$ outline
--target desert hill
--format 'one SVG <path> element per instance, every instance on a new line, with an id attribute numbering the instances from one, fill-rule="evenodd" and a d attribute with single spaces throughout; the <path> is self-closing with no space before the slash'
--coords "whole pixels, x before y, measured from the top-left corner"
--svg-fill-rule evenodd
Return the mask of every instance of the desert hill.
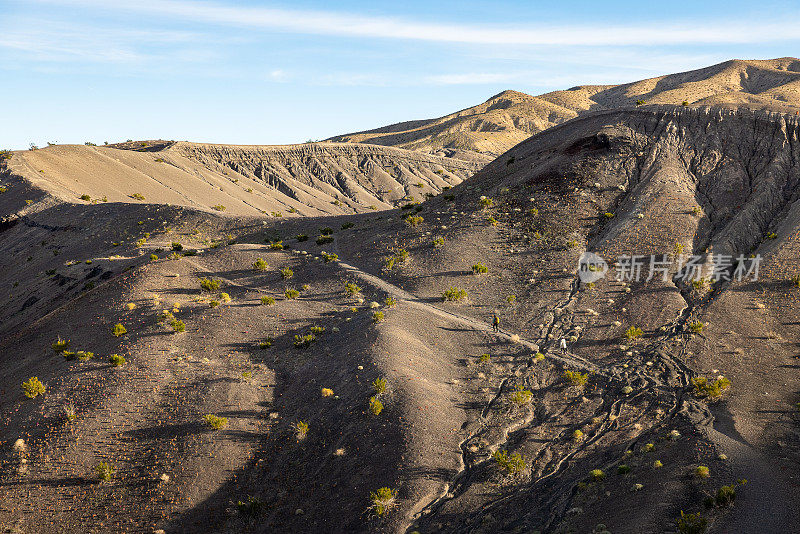
<path id="1" fill-rule="evenodd" d="M 634 106 L 639 100 L 648 104 L 668 104 L 681 105 L 684 101 L 690 106 L 730 105 L 777 109 L 794 113 L 800 105 L 800 60 L 791 57 L 769 60 L 733 60 L 697 70 L 657 77 L 620 85 L 585 85 L 535 96 L 512 90 L 503 91 L 483 103 L 440 118 L 405 122 L 372 130 L 333 137 L 330 141 L 378 144 L 404 148 L 435 154 L 444 149 L 474 152 L 496 156 L 536 133 L 591 111 Z"/>
<path id="2" fill-rule="evenodd" d="M 438 194 L 442 188 L 458 183 L 481 167 L 479 163 L 378 146 L 324 143 L 283 146 L 242 146 L 173 142 L 137 142 L 108 146 L 57 145 L 37 150 L 16 152 L 7 165 L 16 173 L 66 201 L 81 202 L 80 196 L 87 195 L 85 202 L 128 202 L 134 200 L 217 210 L 239 215 L 279 214 L 285 216 L 340 214 L 386 209 L 403 202 L 423 200 L 426 194 Z"/>

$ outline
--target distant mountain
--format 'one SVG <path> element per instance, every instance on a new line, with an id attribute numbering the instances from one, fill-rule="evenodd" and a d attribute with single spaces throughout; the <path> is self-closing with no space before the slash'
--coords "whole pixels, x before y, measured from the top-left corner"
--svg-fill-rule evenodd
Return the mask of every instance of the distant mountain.
<path id="1" fill-rule="evenodd" d="M 434 153 L 443 149 L 475 152 L 490 156 L 497 156 L 532 135 L 590 111 L 634 106 L 639 101 L 649 104 L 687 104 L 691 106 L 717 105 L 771 108 L 787 111 L 800 109 L 800 59 L 787 57 L 773 60 L 732 60 L 697 70 L 657 77 L 620 85 L 585 85 L 535 96 L 512 90 L 503 91 L 480 104 L 437 119 L 409 121 L 367 131 L 332 137 L 330 141 L 378 144 Z"/>

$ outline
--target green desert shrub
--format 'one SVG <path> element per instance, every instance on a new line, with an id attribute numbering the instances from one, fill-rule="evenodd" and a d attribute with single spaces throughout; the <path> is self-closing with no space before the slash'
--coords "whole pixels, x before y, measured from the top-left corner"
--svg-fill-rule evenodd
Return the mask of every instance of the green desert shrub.
<path id="1" fill-rule="evenodd" d="M 640 338 L 643 334 L 642 329 L 635 326 L 632 326 L 627 329 L 623 335 L 625 339 L 631 341 Z"/>
<path id="2" fill-rule="evenodd" d="M 488 273 L 488 269 L 486 265 L 482 263 L 477 263 L 473 265 L 472 265 L 471 269 L 474 275 L 475 274 L 484 274 Z"/>
<path id="3" fill-rule="evenodd" d="M 304 234 L 298 234 L 296 237 L 297 241 L 300 242 L 304 242 L 308 240 L 308 235 Z"/>
<path id="4" fill-rule="evenodd" d="M 510 398 L 511 402 L 518 407 L 522 407 L 527 405 L 531 403 L 533 395 L 531 391 L 527 389 L 522 386 L 516 386 L 515 390 L 511 393 Z"/>
<path id="5" fill-rule="evenodd" d="M 710 474 L 709 468 L 706 466 L 697 466 L 694 471 L 695 476 L 699 478 L 709 478 Z"/>
<path id="6" fill-rule="evenodd" d="M 334 254 L 330 254 L 326 252 L 321 252 L 321 255 L 325 263 L 329 263 L 333 261 L 337 261 L 339 259 L 337 254 L 333 253 Z"/>
<path id="7" fill-rule="evenodd" d="M 440 236 L 439 237 L 435 237 L 432 241 L 432 243 L 435 248 L 440 248 L 444 246 L 445 242 L 444 238 Z"/>
<path id="8" fill-rule="evenodd" d="M 792 276 L 791 281 L 793 286 L 800 288 L 800 274 Z"/>
<path id="9" fill-rule="evenodd" d="M 94 354 L 93 352 L 80 350 L 75 353 L 75 357 L 79 360 L 82 361 L 86 361 L 90 360 L 94 358 Z"/>
<path id="10" fill-rule="evenodd" d="M 355 296 L 361 293 L 362 288 L 356 284 L 352 282 L 346 282 L 344 285 L 345 293 L 349 296 Z"/>
<path id="11" fill-rule="evenodd" d="M 128 196 L 130 197 L 130 198 L 142 201 L 146 200 L 145 199 L 145 197 L 139 193 L 134 193 Z"/>
<path id="12" fill-rule="evenodd" d="M 703 398 L 718 399 L 722 394 L 726 390 L 730 387 L 730 382 L 725 376 L 712 381 L 703 376 L 692 378 L 692 384 L 694 388 L 694 392 L 697 397 Z"/>
<path id="13" fill-rule="evenodd" d="M 333 233 L 333 229 L 329 227 L 319 228 L 319 233 L 324 236 L 332 235 Z"/>
<path id="14" fill-rule="evenodd" d="M 252 496 L 248 496 L 246 501 L 239 500 L 236 504 L 238 512 L 244 516 L 251 518 L 255 518 L 259 516 L 265 507 L 264 503 L 257 498 Z"/>
<path id="15" fill-rule="evenodd" d="M 34 398 L 45 393 L 46 388 L 42 382 L 36 377 L 31 377 L 26 381 L 22 383 L 22 389 L 25 396 L 29 398 Z"/>
<path id="16" fill-rule="evenodd" d="M 383 312 L 381 311 L 375 311 L 373 314 L 373 322 L 375 323 L 379 323 L 383 321 L 385 317 Z"/>
<path id="17" fill-rule="evenodd" d="M 262 305 L 266 305 L 270 306 L 275 304 L 276 302 L 274 298 L 270 296 L 262 296 L 260 300 Z"/>
<path id="18" fill-rule="evenodd" d="M 119 337 L 127 333 L 127 329 L 121 323 L 117 323 L 113 328 L 112 330 L 112 334 L 117 337 Z"/>
<path id="19" fill-rule="evenodd" d="M 413 228 L 414 228 L 420 225 L 424 220 L 422 216 L 415 216 L 409 215 L 404 219 L 407 225 Z"/>
<path id="20" fill-rule="evenodd" d="M 212 414 L 204 414 L 203 418 L 206 424 L 212 429 L 217 430 L 227 427 L 228 420 L 226 417 L 222 417 Z"/>
<path id="21" fill-rule="evenodd" d="M 281 275 L 282 279 L 288 279 L 293 278 L 294 274 L 293 270 L 287 267 L 285 268 L 280 270 Z"/>
<path id="22" fill-rule="evenodd" d="M 253 264 L 253 268 L 258 271 L 264 271 L 268 269 L 268 263 L 262 258 L 257 258 Z"/>
<path id="23" fill-rule="evenodd" d="M 492 453 L 492 458 L 499 467 L 510 475 L 514 475 L 523 471 L 526 467 L 526 462 L 520 453 L 509 454 L 507 450 L 498 450 Z"/>
<path id="24" fill-rule="evenodd" d="M 271 243 L 270 242 L 269 248 L 272 250 L 283 250 L 284 246 L 281 240 L 279 240 Z"/>
<path id="25" fill-rule="evenodd" d="M 494 204 L 494 200 L 486 196 L 481 196 L 479 200 L 479 204 L 481 208 L 486 209 L 492 207 Z"/>
<path id="26" fill-rule="evenodd" d="M 374 396 L 369 399 L 369 409 L 372 414 L 378 416 L 383 410 L 384 406 L 382 402 L 375 396 Z"/>
<path id="27" fill-rule="evenodd" d="M 226 208 L 224 205 L 218 204 L 211 207 L 216 211 L 218 211 L 222 212 L 226 210 Z"/>
<path id="28" fill-rule="evenodd" d="M 694 322 L 688 325 L 689 329 L 692 333 L 697 334 L 701 334 L 704 328 L 704 323 L 700 322 Z"/>
<path id="29" fill-rule="evenodd" d="M 156 254 L 152 253 L 150 255 L 150 259 L 151 261 L 155 261 L 158 260 L 158 256 Z"/>
<path id="30" fill-rule="evenodd" d="M 631 469 L 628 465 L 622 464 L 620 465 L 619 465 L 617 470 L 619 475 L 625 475 L 629 473 Z"/>
<path id="31" fill-rule="evenodd" d="M 59 337 L 56 342 L 51 344 L 52 349 L 57 353 L 62 352 L 68 348 L 71 340 L 63 340 Z"/>
<path id="32" fill-rule="evenodd" d="M 126 358 L 124 356 L 117 354 L 112 354 L 109 358 L 109 362 L 113 365 L 117 367 L 125 365 L 127 362 Z"/>
<path id="33" fill-rule="evenodd" d="M 329 243 L 332 243 L 334 240 L 333 236 L 327 235 L 322 235 L 317 237 L 316 242 L 317 245 L 321 245 Z"/>
<path id="34" fill-rule="evenodd" d="M 100 462 L 94 467 L 97 478 L 100 482 L 108 482 L 112 479 L 115 468 L 107 462 Z"/>
<path id="35" fill-rule="evenodd" d="M 220 304 L 220 302 L 212 299 L 212 300 L 209 301 L 209 305 L 211 308 L 215 308 L 219 306 Z"/>
<path id="36" fill-rule="evenodd" d="M 736 498 L 736 489 L 734 485 L 727 486 L 723 486 L 719 488 L 714 498 L 714 503 L 718 506 L 723 507 L 727 507 L 733 504 Z"/>
<path id="37" fill-rule="evenodd" d="M 510 305 L 516 304 L 515 303 L 517 299 L 516 295 L 508 295 L 506 298 L 507 303 Z"/>
<path id="38" fill-rule="evenodd" d="M 316 335 L 317 334 L 321 334 L 325 331 L 325 327 L 319 326 L 313 326 L 309 328 L 310 332 Z"/>
<path id="39" fill-rule="evenodd" d="M 298 441 L 302 441 L 307 437 L 310 427 L 308 423 L 302 420 L 296 422 L 292 425 L 293 431 L 294 429 L 295 436 Z"/>
<path id="40" fill-rule="evenodd" d="M 294 336 L 294 346 L 297 348 L 305 348 L 309 347 L 312 343 L 316 341 L 315 335 L 311 333 L 304 335 L 298 335 L 300 334 Z"/>
<path id="41" fill-rule="evenodd" d="M 486 353 L 482 354 L 478 357 L 478 363 L 485 364 L 485 363 L 489 363 L 491 358 L 490 354 Z"/>
<path id="42" fill-rule="evenodd" d="M 709 522 L 698 513 L 694 514 L 686 514 L 681 510 L 681 516 L 677 521 L 677 529 L 679 534 L 701 534 L 705 533 Z"/>
<path id="43" fill-rule="evenodd" d="M 373 389 L 377 395 L 383 394 L 387 388 L 387 379 L 380 377 L 375 379 L 374 379 L 372 383 Z"/>
<path id="44" fill-rule="evenodd" d="M 396 301 L 393 297 L 389 296 L 388 296 L 384 299 L 384 303 L 387 307 L 391 308 L 395 306 L 396 305 Z"/>
<path id="45" fill-rule="evenodd" d="M 578 442 L 583 441 L 583 440 L 585 436 L 584 432 L 578 429 L 577 429 L 573 431 L 572 437 L 574 441 Z"/>
<path id="46" fill-rule="evenodd" d="M 293 289 L 286 289 L 284 293 L 285 298 L 288 300 L 293 300 L 298 298 L 300 294 L 299 290 Z"/>
<path id="47" fill-rule="evenodd" d="M 382 517 L 388 514 L 396 505 L 396 491 L 388 487 L 382 487 L 370 493 L 371 506 L 369 508 L 376 516 Z"/>
<path id="48" fill-rule="evenodd" d="M 456 302 L 465 300 L 467 297 L 467 291 L 456 287 L 451 287 L 443 292 L 442 297 L 443 301 L 450 302 Z"/>
<path id="49" fill-rule="evenodd" d="M 200 283 L 201 289 L 210 292 L 214 292 L 219 290 L 220 286 L 220 281 L 210 278 L 201 278 Z"/>
<path id="50" fill-rule="evenodd" d="M 266 349 L 271 347 L 274 342 L 274 340 L 272 337 L 268 337 L 263 341 L 259 343 L 259 348 L 262 349 Z"/>
<path id="51" fill-rule="evenodd" d="M 82 194 L 79 198 L 82 200 L 87 201 L 91 201 L 91 199 L 90 195 L 86 194 Z"/>
<path id="52" fill-rule="evenodd" d="M 601 469 L 594 469 L 589 472 L 589 477 L 592 481 L 599 482 L 605 479 L 605 474 L 603 470 Z"/>
<path id="53" fill-rule="evenodd" d="M 585 386 L 588 380 L 588 374 L 579 372 L 580 371 L 565 370 L 563 374 L 563 379 L 569 384 L 573 386 L 581 387 Z"/>
<path id="54" fill-rule="evenodd" d="M 346 230 L 354 227 L 354 223 L 350 222 L 346 222 L 341 225 L 341 229 L 344 230 Z"/>
<path id="55" fill-rule="evenodd" d="M 177 333 L 185 331 L 186 327 L 185 323 L 181 320 L 175 319 L 173 319 L 170 324 L 173 329 L 173 331 Z"/>

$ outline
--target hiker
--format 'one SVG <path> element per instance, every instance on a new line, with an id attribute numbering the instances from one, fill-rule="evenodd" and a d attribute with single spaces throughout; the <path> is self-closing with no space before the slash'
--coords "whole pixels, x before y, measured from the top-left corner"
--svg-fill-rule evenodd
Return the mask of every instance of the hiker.
<path id="1" fill-rule="evenodd" d="M 499 332 L 499 325 L 500 321 L 498 316 L 496 312 L 492 314 L 492 323 L 493 329 L 495 333 Z"/>

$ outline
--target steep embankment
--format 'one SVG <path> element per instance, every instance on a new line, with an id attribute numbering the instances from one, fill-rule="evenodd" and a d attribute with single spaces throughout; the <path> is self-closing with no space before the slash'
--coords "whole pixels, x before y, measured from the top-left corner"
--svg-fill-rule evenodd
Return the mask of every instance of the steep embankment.
<path id="1" fill-rule="evenodd" d="M 417 200 L 439 193 L 443 187 L 455 185 L 480 168 L 480 164 L 386 147 L 330 143 L 283 146 L 245 146 L 201 144 L 178 142 L 153 146 L 147 143 L 129 144 L 124 148 L 63 145 L 32 151 L 16 152 L 8 163 L 11 172 L 68 202 L 81 202 L 82 195 L 87 195 L 85 202 L 147 202 L 223 211 L 236 215 L 280 214 L 284 216 L 303 215 L 346 214 L 389 208 L 401 201 Z"/>
<path id="2" fill-rule="evenodd" d="M 444 150 L 457 150 L 463 153 L 473 152 L 497 156 L 533 134 L 592 111 L 630 107 L 641 101 L 651 104 L 668 104 L 679 105 L 685 102 L 691 106 L 716 105 L 731 105 L 778 109 L 795 112 L 800 102 L 800 62 L 793 57 L 767 60 L 732 60 L 701 69 L 651 78 L 621 85 L 585 85 L 535 96 L 516 91 L 504 91 L 483 103 L 440 118 L 405 122 L 372 130 L 333 137 L 332 141 L 379 144 L 445 155 Z"/>

